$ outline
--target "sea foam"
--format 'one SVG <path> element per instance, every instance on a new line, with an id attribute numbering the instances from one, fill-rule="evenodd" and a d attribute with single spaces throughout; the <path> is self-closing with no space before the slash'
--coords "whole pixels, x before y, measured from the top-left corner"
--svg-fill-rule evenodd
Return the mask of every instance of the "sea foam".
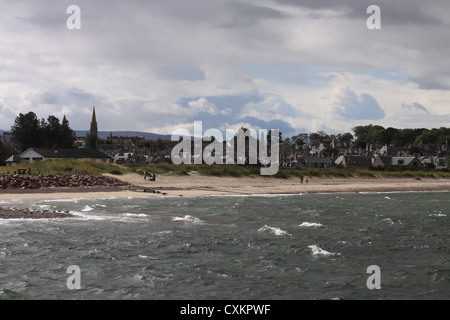
<path id="1" fill-rule="evenodd" d="M 312 227 L 315 228 L 324 226 L 320 223 L 319 223 L 304 222 L 298 226 L 301 227 Z"/>
<path id="2" fill-rule="evenodd" d="M 147 214 L 143 214 L 127 213 L 123 213 L 124 216 L 129 217 L 148 217 L 148 215 Z"/>
<path id="3" fill-rule="evenodd" d="M 182 221 L 194 223 L 199 223 L 197 224 L 203 223 L 203 221 L 197 218 L 190 215 L 186 215 L 183 217 L 176 217 L 171 220 L 174 221 Z"/>
<path id="4" fill-rule="evenodd" d="M 336 255 L 336 253 L 334 253 L 324 250 L 318 246 L 316 245 L 311 245 L 307 247 L 311 249 L 313 255 L 317 255 L 328 256 Z"/>
<path id="5" fill-rule="evenodd" d="M 435 213 L 437 214 L 429 214 L 429 216 L 441 217 L 445 217 L 448 215 L 440 213 Z"/>
<path id="6" fill-rule="evenodd" d="M 262 232 L 269 232 L 274 234 L 278 236 L 289 235 L 290 235 L 289 233 L 276 227 L 273 227 L 265 225 L 265 226 L 262 227 L 257 231 Z"/>

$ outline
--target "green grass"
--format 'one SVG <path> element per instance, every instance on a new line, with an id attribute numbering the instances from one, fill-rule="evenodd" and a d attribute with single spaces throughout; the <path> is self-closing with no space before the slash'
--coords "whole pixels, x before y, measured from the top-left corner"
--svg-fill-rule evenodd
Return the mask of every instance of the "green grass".
<path id="1" fill-rule="evenodd" d="M 22 163 L 15 167 L 0 166 L 0 174 L 8 173 L 12 173 L 18 168 L 26 169 L 31 168 L 32 174 L 76 174 L 99 175 L 106 173 L 121 175 L 129 173 L 135 173 L 143 175 L 144 171 L 150 173 L 182 176 L 186 176 L 193 172 L 205 176 L 251 177 L 260 175 L 260 167 L 253 165 L 247 166 L 239 165 L 176 165 L 164 163 L 153 165 L 130 165 L 126 166 L 107 163 L 103 162 L 68 160 L 46 160 L 44 161 L 38 161 L 31 164 L 26 162 Z M 306 169 L 280 167 L 278 172 L 273 178 L 285 179 L 302 176 L 307 177 L 347 178 L 352 177 L 375 178 L 379 177 L 410 178 L 450 178 L 450 170 L 445 170 L 422 168 L 398 168 L 386 170 L 378 169 L 355 169 L 317 168 L 304 168 Z M 63 170 L 66 168 L 72 168 L 72 172 L 69 173 Z"/>
<path id="2" fill-rule="evenodd" d="M 118 175 L 131 172 L 131 170 L 127 168 L 122 168 L 116 165 L 102 162 L 71 160 L 47 160 L 43 161 L 38 161 L 31 163 L 23 162 L 14 167 L 0 167 L 0 173 L 12 173 L 19 168 L 26 169 L 31 169 L 31 173 L 34 175 L 41 174 L 83 174 L 96 176 L 105 173 L 117 174 Z M 72 172 L 65 171 L 66 168 L 72 168 Z"/>

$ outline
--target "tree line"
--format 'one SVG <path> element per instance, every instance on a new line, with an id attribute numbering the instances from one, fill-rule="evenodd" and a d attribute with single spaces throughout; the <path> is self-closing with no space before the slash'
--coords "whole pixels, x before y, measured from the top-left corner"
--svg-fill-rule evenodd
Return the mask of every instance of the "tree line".
<path id="1" fill-rule="evenodd" d="M 333 140 L 336 142 L 346 142 L 355 141 L 355 147 L 365 148 L 367 144 L 372 144 L 373 147 L 380 147 L 385 145 L 402 146 L 419 146 L 422 144 L 445 144 L 450 143 L 450 128 L 445 127 L 429 129 L 424 128 L 412 129 L 400 129 L 391 127 L 385 128 L 383 126 L 369 124 L 371 125 L 357 126 L 353 128 L 353 134 L 349 132 L 341 134 L 333 134 L 329 135 L 325 132 L 321 131 L 310 133 L 302 133 L 294 136 L 290 139 L 292 143 L 300 145 L 306 144 L 315 145 L 322 143 L 326 146 L 330 145 Z"/>
<path id="2" fill-rule="evenodd" d="M 70 127 L 65 115 L 61 124 L 60 121 L 57 117 L 50 115 L 46 121 L 43 117 L 40 121 L 34 112 L 29 112 L 26 114 L 19 114 L 11 128 L 11 134 L 17 149 L 23 151 L 31 147 L 38 148 L 74 148 L 74 144 L 76 139 L 74 131 Z"/>

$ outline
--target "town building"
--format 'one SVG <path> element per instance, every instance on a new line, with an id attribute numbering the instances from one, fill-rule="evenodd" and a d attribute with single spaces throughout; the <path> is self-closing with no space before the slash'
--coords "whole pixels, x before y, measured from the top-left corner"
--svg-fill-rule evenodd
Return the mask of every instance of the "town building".
<path id="1" fill-rule="evenodd" d="M 14 167 L 18 165 L 23 159 L 18 155 L 13 155 L 6 159 L 5 161 L 8 167 Z"/>
<path id="2" fill-rule="evenodd" d="M 366 169 L 373 165 L 372 164 L 373 159 L 371 156 L 361 155 L 351 155 L 347 155 L 339 156 L 335 161 L 336 166 L 343 168 L 355 168 Z"/>
<path id="3" fill-rule="evenodd" d="M 378 156 L 373 163 L 374 168 L 375 167 L 381 167 L 385 168 L 392 167 L 406 166 L 417 167 L 422 167 L 425 165 L 416 157 L 412 157 L 408 156 L 402 157 L 382 156 Z"/>
<path id="4" fill-rule="evenodd" d="M 97 150 L 91 149 L 62 149 L 40 148 L 29 148 L 19 155 L 22 160 L 31 162 L 36 161 L 40 161 L 50 159 L 78 160 L 86 160 L 101 161 L 110 162 L 111 158 L 103 153 Z"/>

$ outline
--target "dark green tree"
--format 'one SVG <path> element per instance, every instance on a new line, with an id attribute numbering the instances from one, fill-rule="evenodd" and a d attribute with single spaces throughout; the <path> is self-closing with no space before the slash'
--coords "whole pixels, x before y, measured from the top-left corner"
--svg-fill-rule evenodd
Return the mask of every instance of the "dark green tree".
<path id="1" fill-rule="evenodd" d="M 64 116 L 60 129 L 59 143 L 58 144 L 60 148 L 73 148 L 75 143 L 76 138 L 75 135 L 74 131 L 70 128 L 69 123 L 65 116 Z"/>
<path id="2" fill-rule="evenodd" d="M 61 132 L 61 125 L 58 118 L 53 115 L 49 116 L 46 122 L 43 118 L 41 121 L 41 132 L 43 140 L 42 147 L 51 148 L 59 148 L 59 143 Z"/>
<path id="3" fill-rule="evenodd" d="M 309 135 L 309 139 L 312 145 L 318 145 L 321 143 L 325 145 L 327 145 L 331 143 L 331 139 L 329 135 L 325 132 L 323 131 L 320 131 L 312 133 Z"/>
<path id="4" fill-rule="evenodd" d="M 6 159 L 7 159 L 13 154 L 9 148 L 0 141 L 0 166 L 2 166 L 6 165 Z"/>
<path id="5" fill-rule="evenodd" d="M 293 143 L 297 144 L 299 146 L 303 146 L 301 145 L 308 144 L 309 142 L 309 134 L 307 133 L 301 133 L 299 134 L 294 136 L 293 135 L 291 139 Z"/>
<path id="6" fill-rule="evenodd" d="M 30 112 L 26 114 L 20 114 L 15 120 L 15 122 L 11 129 L 12 136 L 17 145 L 19 150 L 23 151 L 29 148 L 33 147 L 37 148 L 41 147 L 50 148 L 73 148 L 74 146 L 75 138 L 73 130 L 69 127 L 69 123 L 65 117 L 61 125 L 58 118 L 52 115 L 48 117 L 47 122 L 44 118 L 39 121 L 35 113 Z"/>
<path id="7" fill-rule="evenodd" d="M 39 120 L 34 112 L 30 112 L 26 114 L 20 113 L 18 117 L 16 117 L 14 124 L 11 128 L 11 134 L 19 150 L 23 151 L 31 147 L 40 147 L 42 143 L 42 139 L 41 128 Z"/>
<path id="8" fill-rule="evenodd" d="M 349 132 L 342 134 L 341 137 L 341 141 L 345 142 L 349 142 L 353 140 L 354 138 L 354 136 Z"/>

